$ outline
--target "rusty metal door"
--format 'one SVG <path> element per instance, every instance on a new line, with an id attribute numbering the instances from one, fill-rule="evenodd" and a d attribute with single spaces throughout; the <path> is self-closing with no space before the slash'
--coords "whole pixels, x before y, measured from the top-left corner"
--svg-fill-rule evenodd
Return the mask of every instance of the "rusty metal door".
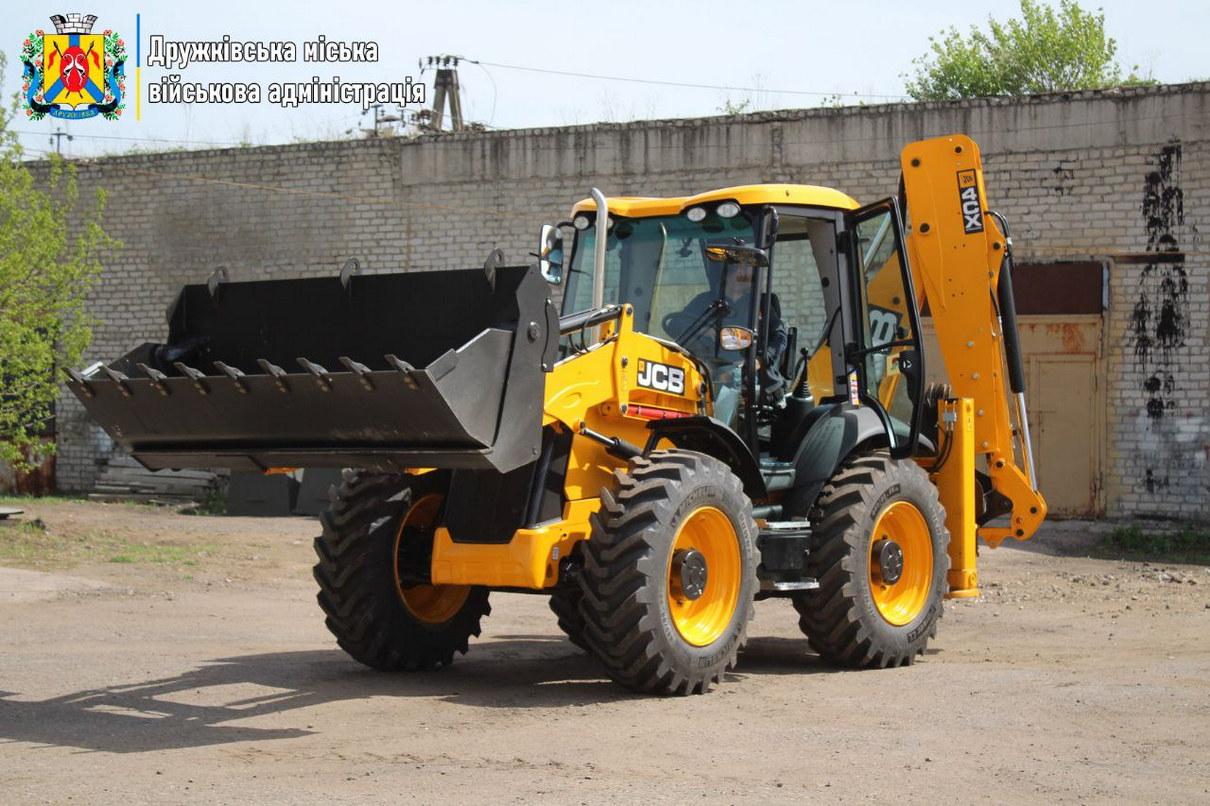
<path id="1" fill-rule="evenodd" d="M 1104 513 L 1103 466 L 1106 449 L 1104 362 L 1104 266 L 1098 262 L 1018 265 L 1014 277 L 1022 348 L 1027 372 L 1027 404 L 1040 488 L 1053 516 L 1092 517 Z M 930 319 L 924 323 L 926 366 L 929 381 L 945 380 L 944 365 Z"/>
<path id="2" fill-rule="evenodd" d="M 1053 514 L 1079 517 L 1095 516 L 1099 510 L 1098 501 L 1101 475 L 1102 435 L 1098 397 L 1097 356 L 1093 354 L 1027 354 L 1030 382 L 1029 405 L 1032 437 L 1038 470 L 1039 485 Z"/>

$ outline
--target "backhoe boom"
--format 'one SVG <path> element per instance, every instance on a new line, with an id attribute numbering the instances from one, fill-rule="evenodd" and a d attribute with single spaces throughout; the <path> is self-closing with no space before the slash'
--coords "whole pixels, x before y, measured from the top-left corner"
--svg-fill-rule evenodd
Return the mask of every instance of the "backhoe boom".
<path id="1" fill-rule="evenodd" d="M 912 143 L 902 151 L 901 162 L 910 228 L 906 246 L 920 306 L 927 300 L 954 397 L 973 401 L 973 452 L 987 458 L 985 505 L 980 510 L 978 535 L 994 547 L 1008 536 L 1023 541 L 1034 534 L 1047 514 L 1032 465 L 1015 309 L 1011 294 L 1011 246 L 1000 217 L 988 211 L 979 147 L 967 136 L 956 135 Z M 997 513 L 1010 515 L 1009 526 L 984 525 Z"/>

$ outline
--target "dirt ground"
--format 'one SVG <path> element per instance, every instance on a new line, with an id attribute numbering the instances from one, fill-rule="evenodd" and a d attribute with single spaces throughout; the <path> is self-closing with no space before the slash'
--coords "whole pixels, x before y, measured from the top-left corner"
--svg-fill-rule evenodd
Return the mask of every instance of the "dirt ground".
<path id="1" fill-rule="evenodd" d="M 495 594 L 482 637 L 446 671 L 390 676 L 363 668 L 342 654 L 323 625 L 310 580 L 312 520 L 191 517 L 151 508 L 63 501 L 28 504 L 26 515 L 0 524 L 0 787 L 5 803 L 261 803 L 360 802 L 574 803 L 797 802 L 1210 803 L 1210 569 L 1098 560 L 1077 556 L 1094 541 L 1095 524 L 1051 524 L 1032 543 L 982 553 L 982 598 L 948 602 L 938 638 L 916 666 L 888 671 L 842 672 L 825 667 L 808 649 L 787 601 L 761 602 L 737 671 L 705 697 L 665 698 L 634 696 L 614 686 L 561 635 L 543 597 Z"/>

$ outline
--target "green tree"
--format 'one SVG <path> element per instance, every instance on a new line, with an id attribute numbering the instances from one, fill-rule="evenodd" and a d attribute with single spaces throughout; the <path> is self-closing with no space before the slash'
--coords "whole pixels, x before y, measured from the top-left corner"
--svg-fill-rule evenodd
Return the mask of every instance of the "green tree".
<path id="1" fill-rule="evenodd" d="M 1017 95 L 1104 87 L 1127 83 L 1145 83 L 1133 74 L 1123 80 L 1121 67 L 1114 61 L 1117 43 L 1105 34 L 1104 12 L 1087 13 L 1073 0 L 1061 0 L 1058 9 L 1032 0 L 1021 0 L 1021 18 L 1000 22 L 989 17 L 986 33 L 974 26 L 965 38 L 955 27 L 930 38 L 930 52 L 912 62 L 917 69 L 913 77 L 904 76 L 908 95 L 917 101 L 940 100 L 1001 95 Z"/>
<path id="2" fill-rule="evenodd" d="M 39 439 L 46 432 L 60 386 L 58 368 L 76 363 L 91 339 L 90 321 L 84 306 L 85 294 L 100 274 L 103 256 L 118 246 L 101 227 L 106 194 L 98 188 L 91 203 L 81 203 L 74 165 L 52 156 L 42 182 L 34 180 L 10 124 L 17 109 L 16 102 L 5 108 L 0 104 L 0 459 L 24 470 L 54 448 Z M 0 52 L 0 81 L 3 75 L 4 57 Z"/>

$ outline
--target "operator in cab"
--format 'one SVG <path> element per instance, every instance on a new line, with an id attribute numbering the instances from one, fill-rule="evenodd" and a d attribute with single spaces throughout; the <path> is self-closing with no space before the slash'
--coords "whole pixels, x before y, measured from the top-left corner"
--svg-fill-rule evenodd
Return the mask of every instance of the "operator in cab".
<path id="1" fill-rule="evenodd" d="M 734 427 L 742 392 L 742 374 L 745 350 L 726 350 L 720 340 L 720 332 L 727 327 L 751 328 L 753 320 L 753 301 L 759 281 L 759 269 L 750 263 L 726 262 L 721 273 L 719 290 L 702 292 L 692 299 L 683 310 L 666 316 L 663 325 L 668 336 L 708 364 L 715 388 L 715 418 Z M 785 382 L 778 369 L 788 341 L 787 330 L 781 318 L 780 303 L 776 294 L 771 294 L 767 306 L 763 304 L 756 311 L 756 333 L 760 330 L 762 312 L 767 308 L 769 317 L 767 342 L 756 358 L 760 395 L 763 403 L 776 404 L 784 394 Z"/>

